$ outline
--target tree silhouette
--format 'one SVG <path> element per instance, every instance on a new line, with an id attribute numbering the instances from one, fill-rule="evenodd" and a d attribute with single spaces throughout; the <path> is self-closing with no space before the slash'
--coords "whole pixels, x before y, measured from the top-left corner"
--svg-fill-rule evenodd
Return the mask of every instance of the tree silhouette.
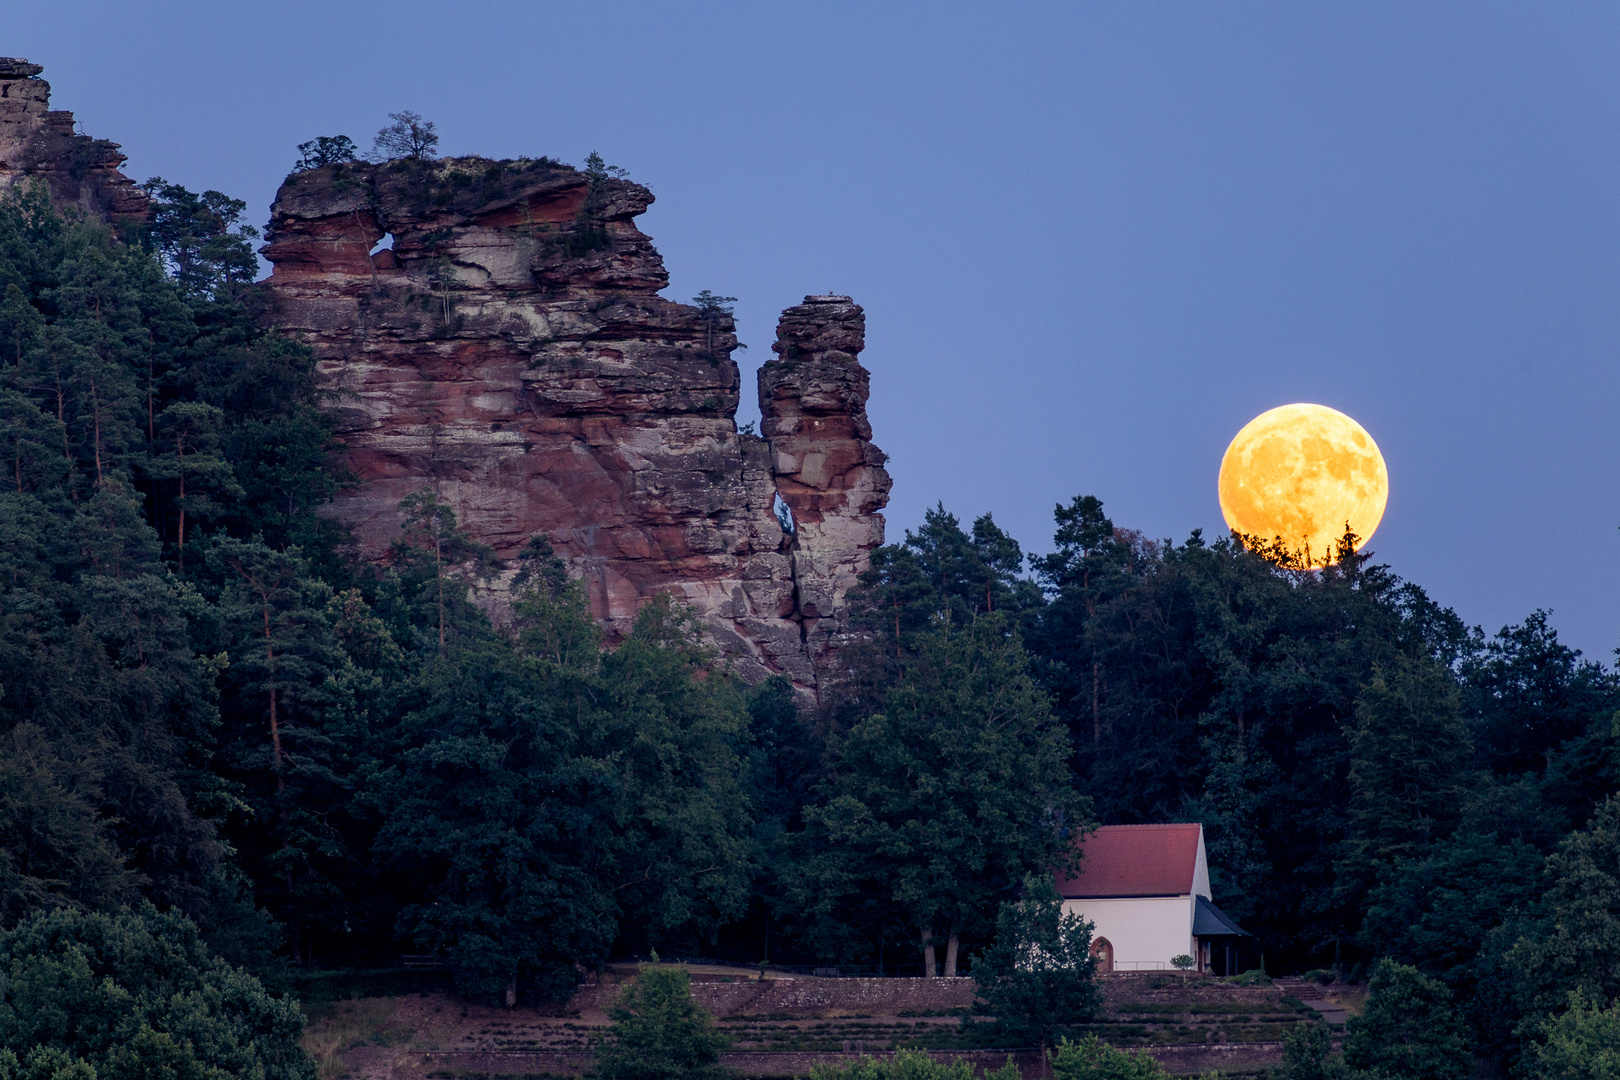
<path id="1" fill-rule="evenodd" d="M 313 140 L 298 144 L 297 148 L 301 156 L 294 167 L 294 171 L 304 171 L 318 168 L 331 164 L 358 160 L 358 148 L 347 135 L 335 136 L 320 136 Z"/>
<path id="2" fill-rule="evenodd" d="M 388 114 L 393 123 L 380 129 L 374 139 L 373 156 L 380 160 L 408 159 L 423 160 L 436 158 L 439 139 L 434 123 L 411 111 Z"/>

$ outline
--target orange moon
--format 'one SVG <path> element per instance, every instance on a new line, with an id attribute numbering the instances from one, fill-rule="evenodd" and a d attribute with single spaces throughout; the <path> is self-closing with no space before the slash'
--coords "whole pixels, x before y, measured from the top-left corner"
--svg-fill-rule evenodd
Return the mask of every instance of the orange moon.
<path id="1" fill-rule="evenodd" d="M 1281 406 L 1263 413 L 1239 430 L 1224 454 L 1219 474 L 1218 494 L 1223 516 L 1233 531 L 1267 541 L 1277 539 L 1302 562 L 1319 567 L 1333 561 L 1347 522 L 1358 538 L 1357 549 L 1371 537 L 1381 521 L 1388 499 L 1388 474 L 1384 460 L 1374 440 L 1353 418 L 1325 406 L 1301 403 Z"/>

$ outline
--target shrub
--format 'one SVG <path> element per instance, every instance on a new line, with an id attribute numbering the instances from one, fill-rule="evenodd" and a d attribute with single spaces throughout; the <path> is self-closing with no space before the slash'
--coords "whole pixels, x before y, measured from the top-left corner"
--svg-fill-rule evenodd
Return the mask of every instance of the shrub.
<path id="1" fill-rule="evenodd" d="M 1056 1080 L 1158 1080 L 1170 1075 L 1158 1062 L 1145 1052 L 1125 1052 L 1108 1045 L 1093 1035 L 1077 1043 L 1066 1040 L 1060 1043 L 1051 1063 L 1051 1071 Z"/>
<path id="2" fill-rule="evenodd" d="M 732 1071 L 719 1064 L 719 1053 L 730 1041 L 716 1029 L 713 1017 L 690 997 L 690 977 L 684 969 L 643 966 L 634 983 L 625 989 L 611 1014 L 613 1022 L 607 1039 L 597 1045 L 592 1080 L 729 1080 Z"/>
<path id="3" fill-rule="evenodd" d="M 1251 969 L 1237 975 L 1228 977 L 1226 981 L 1238 986 L 1260 986 L 1271 985 L 1272 981 L 1268 975 L 1261 969 Z"/>
<path id="4" fill-rule="evenodd" d="M 811 1068 L 810 1080 L 977 1080 L 972 1066 L 966 1062 L 938 1062 L 922 1051 L 901 1049 L 888 1060 L 879 1060 L 868 1057 L 837 1066 L 817 1065 Z M 1007 1064 L 995 1072 L 985 1074 L 984 1080 L 1021 1080 L 1018 1069 L 1009 1056 Z"/>
<path id="5" fill-rule="evenodd" d="M 1326 1025 L 1317 1023 L 1291 1025 L 1283 1034 L 1283 1064 L 1273 1080 L 1344 1080 L 1348 1074 L 1341 1059 L 1332 1055 L 1331 1035 Z"/>
<path id="6" fill-rule="evenodd" d="M 1194 960 L 1192 956 L 1188 954 L 1180 954 L 1171 958 L 1171 963 L 1176 969 L 1186 971 L 1194 966 Z"/>

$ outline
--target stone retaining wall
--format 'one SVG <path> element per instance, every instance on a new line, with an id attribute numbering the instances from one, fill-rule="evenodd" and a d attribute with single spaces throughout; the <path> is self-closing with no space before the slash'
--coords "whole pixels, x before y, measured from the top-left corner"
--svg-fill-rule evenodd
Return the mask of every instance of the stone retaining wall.
<path id="1" fill-rule="evenodd" d="M 1242 986 L 1219 982 L 1203 977 L 1148 973 L 1122 973 L 1097 976 L 1099 988 L 1106 1004 L 1162 1002 L 1201 1003 L 1254 1003 L 1280 1000 L 1282 992 L 1272 985 Z"/>
<path id="2" fill-rule="evenodd" d="M 426 1075 L 534 1076 L 547 1073 L 560 1076 L 581 1076 L 592 1065 L 589 1052 L 475 1051 L 441 1051 L 421 1053 L 419 1065 Z M 1256 1042 L 1161 1046 L 1146 1051 L 1172 1073 L 1188 1075 L 1210 1070 L 1256 1069 L 1281 1063 L 1281 1042 Z M 891 1050 L 866 1054 L 827 1052 L 738 1052 L 721 1054 L 722 1064 L 735 1069 L 742 1078 L 782 1078 L 807 1076 L 815 1065 L 831 1065 L 865 1056 L 882 1059 L 894 1056 Z M 1024 1077 L 1039 1077 L 1044 1074 L 1037 1049 L 933 1052 L 929 1055 L 938 1061 L 967 1061 L 980 1075 L 1001 1069 L 1011 1056 Z"/>
<path id="3" fill-rule="evenodd" d="M 1279 1041 L 1256 1041 L 1239 1043 L 1179 1044 L 1151 1047 L 1146 1049 L 1167 1071 L 1177 1075 L 1194 1075 L 1210 1070 L 1253 1070 L 1278 1066 L 1282 1063 L 1283 1042 Z"/>

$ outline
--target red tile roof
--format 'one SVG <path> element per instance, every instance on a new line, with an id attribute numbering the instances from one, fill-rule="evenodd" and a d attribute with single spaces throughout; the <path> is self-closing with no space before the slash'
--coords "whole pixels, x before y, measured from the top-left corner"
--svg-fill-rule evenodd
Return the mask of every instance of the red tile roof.
<path id="1" fill-rule="evenodd" d="M 1091 898 L 1137 896 L 1179 896 L 1192 894 L 1201 825 L 1175 824 L 1103 826 L 1084 840 L 1080 873 L 1072 877 L 1060 871 L 1057 881 L 1059 894 L 1066 898 Z"/>

